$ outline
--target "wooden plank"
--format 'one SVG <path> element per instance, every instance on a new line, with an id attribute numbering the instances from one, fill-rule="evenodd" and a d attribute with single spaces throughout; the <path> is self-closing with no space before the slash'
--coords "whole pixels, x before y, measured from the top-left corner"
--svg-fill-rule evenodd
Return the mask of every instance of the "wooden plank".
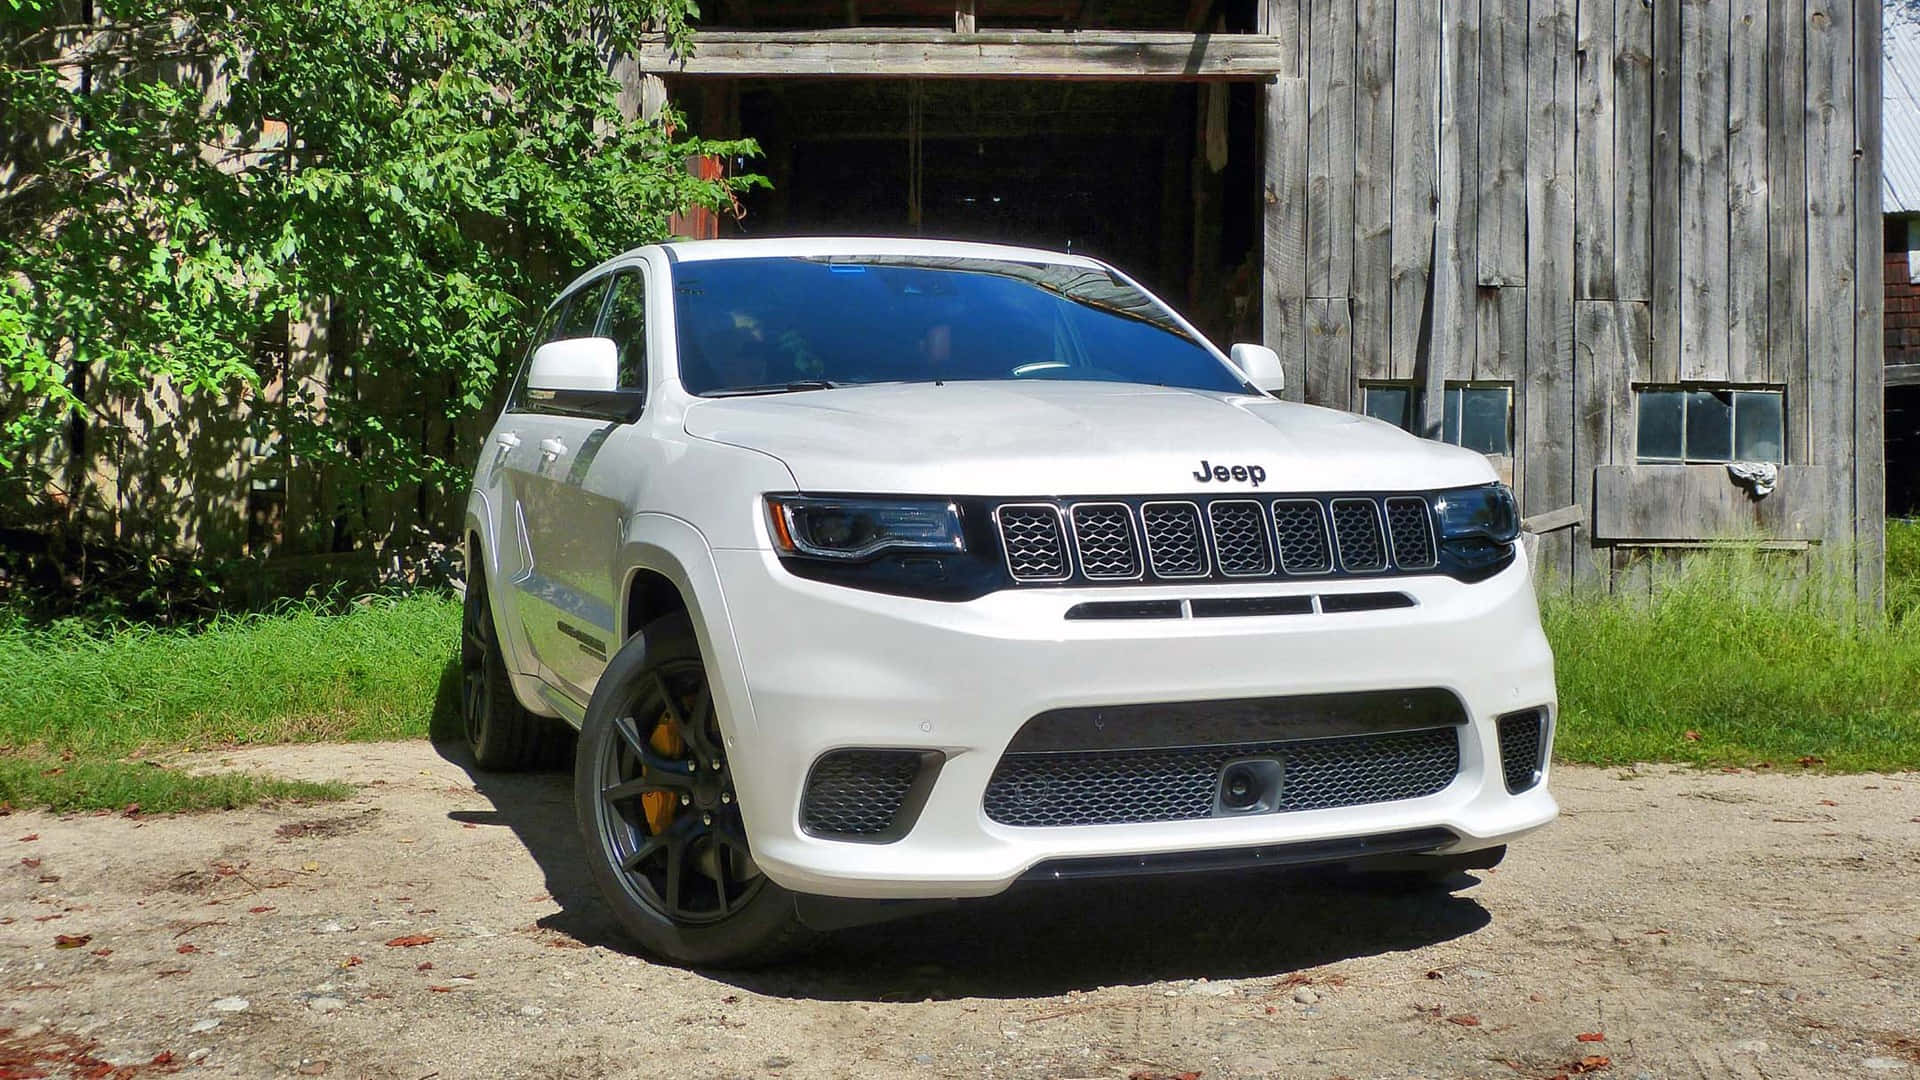
<path id="1" fill-rule="evenodd" d="M 1576 503 L 1559 509 L 1525 518 L 1520 523 L 1523 530 L 1537 534 L 1543 534 L 1580 526 L 1586 523 L 1588 516 L 1585 508 Z"/>
<path id="2" fill-rule="evenodd" d="M 1723 465 L 1604 465 L 1595 471 L 1594 536 L 1607 541 L 1693 541 L 1748 538 L 1819 540 L 1826 536 L 1829 523 L 1828 502 L 1834 471 L 1820 466 L 1782 466 L 1775 491 L 1764 498 L 1754 499 L 1748 489 L 1735 483 Z"/>
<path id="3" fill-rule="evenodd" d="M 1679 158 L 1683 83 L 1680 42 L 1680 3 L 1672 0 L 1653 6 L 1652 45 L 1652 105 L 1653 109 L 1649 288 L 1654 344 L 1649 381 L 1672 383 L 1680 380 L 1680 235 L 1681 223 Z"/>
<path id="4" fill-rule="evenodd" d="M 1606 463 L 1627 464 L 1637 461 L 1637 430 L 1633 385 L 1650 364 L 1650 303 L 1643 301 L 1623 301 L 1618 304 L 1614 325 L 1615 335 L 1609 345 L 1612 352 L 1605 358 L 1610 376 L 1610 435 Z"/>
<path id="5" fill-rule="evenodd" d="M 1769 344 L 1769 211 L 1767 74 L 1770 14 L 1767 0 L 1731 0 L 1729 27 L 1728 136 L 1729 253 L 1725 268 L 1728 291 L 1728 379 L 1740 383 L 1763 383 L 1767 380 Z"/>
<path id="6" fill-rule="evenodd" d="M 1391 328 L 1392 211 L 1394 67 L 1394 0 L 1357 0 L 1355 107 L 1354 239 L 1351 325 L 1353 366 L 1356 379 L 1383 379 L 1391 377 Z"/>
<path id="7" fill-rule="evenodd" d="M 1481 116 L 1478 132 L 1479 186 L 1475 246 L 1479 284 L 1494 286 L 1526 285 L 1527 103 L 1526 92 L 1528 68 L 1527 0 L 1481 0 L 1480 81 Z"/>
<path id="8" fill-rule="evenodd" d="M 956 0 L 954 30 L 956 34 L 971 34 L 977 32 L 977 14 L 974 0 Z"/>
<path id="9" fill-rule="evenodd" d="M 1808 370 L 1806 347 L 1807 231 L 1805 112 L 1806 108 L 1805 0 L 1770 0 L 1768 63 L 1768 127 L 1769 223 L 1768 268 L 1769 347 L 1767 381 L 1785 387 L 1787 459 L 1791 464 L 1810 461 Z"/>
<path id="10" fill-rule="evenodd" d="M 1422 332 L 1430 313 L 1429 277 L 1434 255 L 1437 184 L 1436 154 L 1438 129 L 1439 43 L 1440 5 L 1433 0 L 1407 0 L 1396 7 L 1394 29 L 1393 140 L 1391 211 L 1391 373 L 1395 379 L 1413 379 L 1420 361 Z"/>
<path id="11" fill-rule="evenodd" d="M 1615 0 L 1577 0 L 1574 234 L 1574 296 L 1581 299 L 1598 298 L 1611 299 L 1617 295 L 1616 264 L 1615 92 L 1616 86 Z"/>
<path id="12" fill-rule="evenodd" d="M 1854 428 L 1853 379 L 1855 319 L 1854 114 L 1852 0 L 1809 0 L 1805 36 L 1806 72 L 1805 116 L 1807 231 L 1807 320 L 1809 457 L 1813 465 L 1837 470 L 1826 535 L 1851 541 L 1854 519 L 1850 488 Z M 1823 551 L 1835 571 L 1852 571 L 1851 544 L 1842 542 Z"/>
<path id="13" fill-rule="evenodd" d="M 1288 397 L 1298 398 L 1304 393 L 1306 360 L 1304 328 L 1306 287 L 1305 278 L 1306 221 L 1307 81 L 1298 77 L 1278 79 L 1265 89 L 1263 147 L 1263 256 L 1262 321 L 1265 343 L 1279 355 L 1287 373 Z"/>
<path id="14" fill-rule="evenodd" d="M 1527 350 L 1524 379 L 1526 449 L 1520 478 L 1523 513 L 1537 513 L 1569 504 L 1574 499 L 1574 458 L 1568 435 L 1574 425 L 1573 293 L 1573 230 L 1575 63 L 1574 49 L 1575 17 L 1573 0 L 1533 0 L 1529 14 L 1527 229 Z M 1566 580 L 1573 573 L 1572 538 L 1561 532 L 1541 539 L 1540 558 L 1543 571 Z"/>
<path id="15" fill-rule="evenodd" d="M 1445 7 L 1448 20 L 1443 87 L 1443 122 L 1439 169 L 1440 203 L 1437 207 L 1441 263 L 1436 272 L 1448 276 L 1438 280 L 1436 314 L 1431 336 L 1432 347 L 1441 359 L 1436 365 L 1443 379 L 1471 379 L 1477 368 L 1477 295 L 1479 288 L 1475 244 L 1477 232 L 1478 167 L 1480 0 L 1454 0 Z"/>
<path id="16" fill-rule="evenodd" d="M 788 77 L 1158 79 L 1259 79 L 1291 73 L 1299 41 L 1261 35 L 1108 31 L 1001 31 L 959 34 L 936 30 L 855 28 L 817 31 L 696 31 L 692 57 L 673 57 L 664 43 L 649 42 L 637 54 L 641 72 L 676 77 Z"/>
<path id="17" fill-rule="evenodd" d="M 1652 54 L 1653 5 L 1641 0 L 1615 0 L 1614 43 L 1614 184 L 1615 293 L 1620 299 L 1647 300 L 1651 285 L 1651 233 L 1654 124 Z"/>
<path id="18" fill-rule="evenodd" d="M 1346 297 L 1350 291 L 1354 237 L 1355 151 L 1355 0 L 1310 0 L 1309 123 L 1307 290 L 1310 297 Z"/>
<path id="19" fill-rule="evenodd" d="M 1651 556 L 1642 549 L 1615 547 L 1612 551 L 1612 578 L 1610 588 L 1615 596 L 1640 601 L 1651 600 Z"/>
<path id="20" fill-rule="evenodd" d="M 1920 386 L 1920 363 L 1886 365 L 1883 370 L 1883 387 L 1894 387 Z"/>
<path id="21" fill-rule="evenodd" d="M 1853 364 L 1853 541 L 1855 552 L 1855 598 L 1863 610 L 1877 612 L 1884 605 L 1886 491 L 1883 370 L 1884 272 L 1882 254 L 1882 29 L 1880 0 L 1854 0 L 1853 101 L 1857 151 L 1854 171 L 1855 333 Z"/>
<path id="22" fill-rule="evenodd" d="M 1631 381 L 1645 347 L 1645 304 L 1631 302 L 1585 301 L 1576 303 L 1574 390 L 1575 402 L 1572 436 L 1575 504 L 1585 511 L 1595 511 L 1594 474 L 1604 464 L 1633 462 Z M 1590 531 L 1582 531 L 1573 549 L 1575 582 L 1597 583 L 1610 571 L 1609 555 L 1592 547 Z"/>
<path id="23" fill-rule="evenodd" d="M 1279 74 L 1282 78 L 1304 77 L 1307 69 L 1306 50 L 1307 46 L 1305 0 L 1259 0 L 1257 7 L 1257 32 L 1279 42 L 1279 56 L 1284 65 Z M 1199 26 L 1188 26 L 1193 30 L 1199 30 Z"/>
<path id="24" fill-rule="evenodd" d="M 1352 364 L 1350 304 L 1346 298 L 1309 298 L 1306 302 L 1306 376 L 1304 382 L 1305 399 L 1308 403 L 1332 408 L 1352 410 L 1359 406 Z"/>
<path id="25" fill-rule="evenodd" d="M 1517 382 L 1523 374 L 1526 354 L 1526 288 L 1514 287 L 1482 287 L 1477 289 L 1473 298 L 1476 335 L 1475 362 L 1471 370 L 1473 380 L 1492 382 Z"/>
<path id="26" fill-rule="evenodd" d="M 1680 359 L 1682 379 L 1722 382 L 1728 379 L 1728 108 L 1728 29 L 1726 0 L 1681 0 L 1681 58 L 1684 84 L 1680 130 L 1679 183 L 1680 221 Z"/>

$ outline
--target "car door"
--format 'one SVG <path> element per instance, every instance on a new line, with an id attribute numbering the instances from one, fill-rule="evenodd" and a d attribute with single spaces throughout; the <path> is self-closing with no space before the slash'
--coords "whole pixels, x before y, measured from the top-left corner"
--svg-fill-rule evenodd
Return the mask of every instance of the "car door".
<path id="1" fill-rule="evenodd" d="M 489 513 L 492 519 L 496 569 L 490 585 L 506 647 L 502 651 L 517 672 L 542 676 L 531 633 L 532 621 L 526 615 L 524 599 L 532 566 L 524 503 L 529 493 L 529 479 L 539 458 L 537 428 L 542 420 L 527 401 L 525 384 L 532 353 L 555 336 L 565 304 L 556 304 L 548 309 L 534 329 L 502 415 L 482 452 L 480 478 L 488 496 Z"/>
<path id="2" fill-rule="evenodd" d="M 592 533 L 597 525 L 570 517 L 564 490 L 571 470 L 593 461 L 600 441 L 593 439 L 593 429 L 611 426 L 602 421 L 589 421 L 557 411 L 550 393 L 526 389 L 517 447 L 509 464 L 525 534 L 526 571 L 515 581 L 518 614 L 543 676 L 564 689 L 573 686 L 584 653 L 603 662 L 613 618 L 594 582 L 581 572 L 590 560 L 582 553 L 600 545 Z M 594 336 L 609 283 L 604 275 L 581 286 L 563 299 L 556 325 L 545 341 Z"/>

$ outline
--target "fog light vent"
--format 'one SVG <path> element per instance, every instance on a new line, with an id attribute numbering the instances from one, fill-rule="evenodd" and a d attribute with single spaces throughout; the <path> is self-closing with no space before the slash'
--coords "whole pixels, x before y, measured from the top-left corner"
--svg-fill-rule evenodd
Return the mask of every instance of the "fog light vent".
<path id="1" fill-rule="evenodd" d="M 941 757 L 938 753 L 913 750 L 855 749 L 829 752 L 816 761 L 806 781 L 801 810 L 801 824 L 807 833 L 825 838 L 884 842 L 901 838 L 911 826 L 924 801 Z"/>
<path id="2" fill-rule="evenodd" d="M 1545 731 L 1547 715 L 1545 709 L 1534 709 L 1501 716 L 1496 723 L 1505 784 L 1509 793 L 1518 794 L 1537 786 L 1544 772 Z"/>

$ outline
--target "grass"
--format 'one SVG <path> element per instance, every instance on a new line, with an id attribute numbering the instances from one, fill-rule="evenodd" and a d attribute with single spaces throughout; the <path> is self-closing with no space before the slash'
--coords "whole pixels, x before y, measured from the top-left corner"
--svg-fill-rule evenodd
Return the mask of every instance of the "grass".
<path id="1" fill-rule="evenodd" d="M 1818 589 L 1784 576 L 1763 552 L 1738 548 L 1696 555 L 1662 577 L 1652 600 L 1632 601 L 1585 593 L 1543 592 L 1543 618 L 1556 653 L 1562 713 L 1555 754 L 1563 760 L 1602 764 L 1668 760 L 1706 765 L 1816 766 L 1841 771 L 1920 769 L 1920 522 L 1894 522 L 1889 530 L 1889 616 L 1856 625 L 1839 620 L 1817 599 Z"/>
<path id="2" fill-rule="evenodd" d="M 0 759 L 0 802 L 60 809 L 119 808 L 136 801 L 146 810 L 211 808 L 269 799 L 342 797 L 345 788 L 223 776 L 197 776 L 126 759 L 150 752 L 306 741 L 350 741 L 420 737 L 450 708 L 459 626 L 459 603 L 446 595 L 424 593 L 360 602 L 341 615 L 314 605 L 293 606 L 274 613 L 224 618 L 194 629 L 0 626 L 0 747 L 15 748 Z"/>

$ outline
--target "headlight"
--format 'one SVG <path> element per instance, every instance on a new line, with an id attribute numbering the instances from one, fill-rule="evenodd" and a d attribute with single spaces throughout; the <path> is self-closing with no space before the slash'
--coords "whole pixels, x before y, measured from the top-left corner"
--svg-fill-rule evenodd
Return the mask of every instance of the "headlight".
<path id="1" fill-rule="evenodd" d="M 844 498 L 767 495 L 770 529 L 775 546 L 782 555 L 849 561 L 864 560 L 888 551 L 918 551 L 952 554 L 966 551 L 958 507 L 951 500 L 932 498 Z"/>
<path id="2" fill-rule="evenodd" d="M 1504 568 L 1514 557 L 1514 543 L 1519 531 L 1519 514 L 1511 490 L 1504 484 L 1496 483 L 1477 487 L 1442 491 L 1434 499 L 1435 514 L 1440 526 L 1442 564 L 1457 579 L 1470 582 L 1483 579 Z"/>
<path id="3" fill-rule="evenodd" d="M 1510 544 L 1519 534 L 1519 516 L 1512 492 L 1506 485 L 1497 483 L 1478 487 L 1441 492 L 1435 500 L 1435 508 L 1440 524 L 1442 541 L 1481 538 L 1500 544 Z"/>

